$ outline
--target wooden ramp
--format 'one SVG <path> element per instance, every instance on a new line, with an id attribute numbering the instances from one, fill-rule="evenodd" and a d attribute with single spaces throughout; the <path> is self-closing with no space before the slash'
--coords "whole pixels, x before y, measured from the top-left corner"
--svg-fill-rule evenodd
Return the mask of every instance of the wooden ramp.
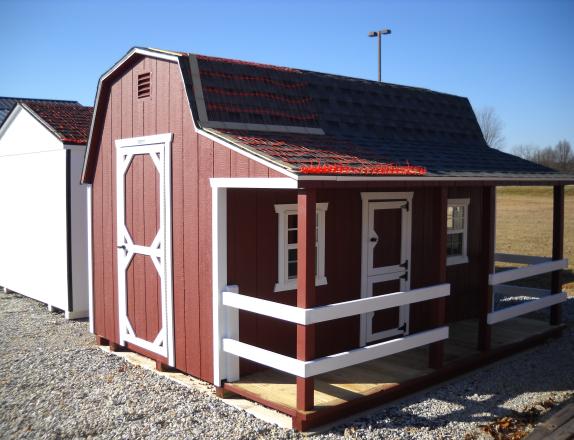
<path id="1" fill-rule="evenodd" d="M 296 385 L 294 376 L 276 370 L 270 369 L 242 377 L 240 381 L 224 384 L 225 389 L 252 399 L 292 416 L 307 419 L 324 419 L 319 414 L 340 412 L 341 407 L 360 407 L 359 401 L 372 400 L 376 396 L 387 395 L 389 400 L 451 377 L 461 370 L 460 366 L 467 370 L 484 363 L 488 354 L 477 351 L 478 331 L 478 323 L 475 319 L 451 324 L 449 338 L 445 343 L 444 367 L 438 371 L 428 367 L 428 347 L 422 347 L 328 373 L 315 377 L 314 406 L 313 411 L 302 412 L 296 410 Z M 534 319 L 519 318 L 493 325 L 491 361 L 501 357 L 498 353 L 517 344 L 562 328 L 550 326 L 547 322 Z"/>
<path id="2" fill-rule="evenodd" d="M 538 425 L 527 438 L 527 440 L 569 440 L 574 439 L 574 403 L 570 403 L 545 421 Z"/>

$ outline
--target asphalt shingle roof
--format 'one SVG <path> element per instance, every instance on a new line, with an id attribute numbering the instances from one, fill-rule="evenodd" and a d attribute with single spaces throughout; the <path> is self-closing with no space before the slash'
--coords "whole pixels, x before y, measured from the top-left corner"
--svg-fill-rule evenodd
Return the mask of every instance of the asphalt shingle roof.
<path id="1" fill-rule="evenodd" d="M 86 144 L 88 138 L 93 110 L 93 107 L 86 107 L 76 103 L 36 102 L 21 103 L 36 114 L 62 142 L 74 144 Z"/>
<path id="2" fill-rule="evenodd" d="M 408 167 L 423 167 L 427 176 L 512 178 L 525 177 L 542 178 L 559 176 L 555 171 L 506 153 L 489 148 L 484 139 L 470 103 L 466 98 L 420 88 L 404 86 L 301 70 L 198 55 L 190 55 L 191 81 L 200 82 L 203 99 L 198 100 L 197 91 L 192 106 L 199 125 L 235 144 L 276 163 L 295 173 L 305 173 L 313 169 L 320 169 L 322 174 L 366 174 L 386 174 L 382 165 L 391 164 Z M 199 108 L 203 103 L 206 117 L 202 120 Z M 194 58 L 198 69 L 194 75 Z"/>
<path id="3" fill-rule="evenodd" d="M 69 104 L 74 104 L 78 105 L 80 104 L 76 101 L 59 100 L 41 99 L 28 98 L 8 97 L 0 97 L 0 127 L 7 116 L 16 103 L 21 102 L 43 102 Z"/>

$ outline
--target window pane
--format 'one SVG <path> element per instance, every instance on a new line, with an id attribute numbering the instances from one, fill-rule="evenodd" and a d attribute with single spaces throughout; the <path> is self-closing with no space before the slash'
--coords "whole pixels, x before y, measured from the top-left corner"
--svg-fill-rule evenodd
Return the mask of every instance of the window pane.
<path id="1" fill-rule="evenodd" d="M 459 233 L 455 234 L 449 234 L 447 237 L 447 256 L 451 256 L 462 255 L 463 249 L 463 233 Z"/>
<path id="2" fill-rule="evenodd" d="M 297 230 L 291 230 L 293 231 L 288 231 L 288 244 L 296 244 L 297 242 Z"/>
<path id="3" fill-rule="evenodd" d="M 454 229 L 463 229 L 464 227 L 464 207 L 462 206 L 455 206 L 453 212 L 453 225 Z"/>
<path id="4" fill-rule="evenodd" d="M 447 229 L 452 229 L 453 227 L 453 213 L 454 209 L 453 206 L 448 206 L 447 211 Z"/>
<path id="5" fill-rule="evenodd" d="M 292 262 L 294 263 L 288 263 L 288 277 L 289 279 L 293 279 L 297 277 L 297 262 Z"/>
<path id="6" fill-rule="evenodd" d="M 297 215 L 293 214 L 292 215 L 288 215 L 288 228 L 290 229 L 297 228 Z"/>

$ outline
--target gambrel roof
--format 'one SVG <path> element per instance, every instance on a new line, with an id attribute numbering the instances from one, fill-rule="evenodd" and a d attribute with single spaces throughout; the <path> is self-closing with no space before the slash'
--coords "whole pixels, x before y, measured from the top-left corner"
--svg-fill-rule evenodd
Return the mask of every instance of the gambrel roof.
<path id="1" fill-rule="evenodd" d="M 420 176 L 436 178 L 475 179 L 561 179 L 572 180 L 571 176 L 565 176 L 545 167 L 488 147 L 483 137 L 475 115 L 467 98 L 425 89 L 296 69 L 186 53 L 161 51 L 156 49 L 135 49 L 131 52 L 160 57 L 171 56 L 179 62 L 197 128 L 302 178 L 308 174 L 374 176 Z"/>

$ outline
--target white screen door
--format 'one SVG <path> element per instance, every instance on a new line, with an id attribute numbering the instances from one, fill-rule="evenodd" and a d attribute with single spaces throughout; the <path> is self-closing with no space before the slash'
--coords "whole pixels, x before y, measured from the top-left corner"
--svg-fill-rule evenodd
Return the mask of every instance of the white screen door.
<path id="1" fill-rule="evenodd" d="M 402 198 L 402 194 L 384 193 L 364 193 L 363 198 L 363 223 L 362 246 L 363 250 L 362 273 L 362 297 L 378 296 L 403 291 L 408 291 L 410 286 L 411 206 L 411 194 L 407 193 L 408 197 Z M 409 328 L 409 305 L 404 305 L 361 315 L 361 345 L 389 338 L 408 334 Z"/>
<path id="2" fill-rule="evenodd" d="M 118 307 L 121 344 L 130 343 L 166 358 L 169 365 L 174 366 L 171 252 L 171 164 L 170 155 L 172 134 L 164 134 L 137 138 L 116 140 L 117 229 Z"/>

